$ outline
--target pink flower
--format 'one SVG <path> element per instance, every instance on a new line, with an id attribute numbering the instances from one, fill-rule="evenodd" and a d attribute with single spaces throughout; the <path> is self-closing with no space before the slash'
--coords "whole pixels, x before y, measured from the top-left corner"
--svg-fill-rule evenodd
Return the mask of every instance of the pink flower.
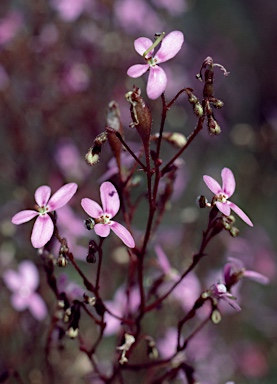
<path id="1" fill-rule="evenodd" d="M 36 210 L 27 210 L 21 211 L 12 217 L 12 223 L 18 225 L 29 221 L 38 215 L 34 225 L 31 237 L 31 241 L 34 248 L 42 248 L 51 238 L 54 231 L 54 225 L 52 219 L 48 214 L 66 205 L 76 192 L 78 185 L 75 183 L 70 183 L 61 187 L 50 199 L 51 191 L 50 186 L 40 186 L 35 192 Z"/>
<path id="2" fill-rule="evenodd" d="M 100 187 L 100 195 L 103 208 L 96 202 L 88 198 L 82 199 L 81 204 L 86 213 L 92 217 L 95 221 L 94 229 L 96 234 L 101 237 L 107 237 L 110 233 L 110 229 L 122 240 L 125 245 L 131 248 L 135 248 L 135 243 L 133 238 L 129 231 L 125 227 L 120 224 L 116 222 L 111 220 L 118 212 L 120 207 L 120 202 L 117 190 L 112 183 L 108 182 L 103 182 Z"/>
<path id="3" fill-rule="evenodd" d="M 223 270 L 224 278 L 225 282 L 227 285 L 236 283 L 239 280 L 243 277 L 247 277 L 252 280 L 265 285 L 269 283 L 269 278 L 265 276 L 264 275 L 252 270 L 246 270 L 243 262 L 242 261 L 238 259 L 233 257 L 229 257 L 228 259 L 228 263 L 224 266 L 224 272 Z"/>
<path id="4" fill-rule="evenodd" d="M 157 64 L 167 61 L 174 57 L 181 49 L 184 39 L 183 33 L 179 31 L 174 31 L 170 33 L 162 40 L 160 49 L 157 52 L 153 58 L 153 49 L 145 55 L 146 64 L 139 64 L 131 66 L 126 73 L 131 77 L 136 78 L 144 74 L 148 69 L 150 71 L 146 90 L 149 98 L 154 100 L 158 98 L 165 90 L 167 83 L 167 77 L 163 69 L 158 66 Z M 142 37 L 135 40 L 134 45 L 135 49 L 140 55 L 144 57 L 144 53 L 154 44 L 149 38 Z"/>
<path id="5" fill-rule="evenodd" d="M 18 311 L 22 311 L 28 308 L 32 314 L 37 320 L 41 320 L 45 318 L 47 314 L 47 309 L 45 304 L 43 300 L 40 295 L 35 292 L 39 284 L 39 276 L 38 271 L 36 267 L 33 262 L 27 260 L 20 263 L 18 267 L 18 272 L 11 269 L 9 269 L 3 273 L 3 279 L 8 288 L 13 292 L 11 299 L 11 303 L 14 308 Z"/>
<path id="6" fill-rule="evenodd" d="M 128 314 L 136 312 L 139 306 L 140 302 L 140 295 L 139 290 L 137 286 L 133 286 L 129 291 L 128 298 L 126 292 L 126 287 L 121 286 L 117 290 L 114 295 L 113 300 L 105 301 L 105 304 L 110 311 L 117 316 L 122 318 L 127 317 L 128 319 Z M 122 321 L 107 312 L 105 312 L 105 319 L 106 327 L 104 332 L 105 336 L 110 336 L 117 333 L 120 329 L 122 325 Z"/>
<path id="7" fill-rule="evenodd" d="M 223 213 L 224 215 L 229 216 L 231 212 L 231 209 L 244 221 L 250 226 L 253 226 L 253 224 L 246 214 L 236 205 L 227 199 L 232 196 L 235 190 L 236 185 L 234 176 L 232 172 L 229 168 L 223 168 L 221 173 L 222 179 L 222 188 L 216 180 L 209 176 L 205 175 L 203 177 L 204 181 L 209 189 L 215 194 L 215 198 L 216 202 L 215 203 L 219 211 Z"/>
<path id="8" fill-rule="evenodd" d="M 219 282 L 214 284 L 213 284 L 210 289 L 211 296 L 216 299 L 218 300 L 221 299 L 225 301 L 231 306 L 238 311 L 242 310 L 241 309 L 239 305 L 235 302 L 236 298 L 229 292 L 227 290 L 226 286 L 223 284 Z"/>
<path id="9" fill-rule="evenodd" d="M 199 296 L 201 292 L 201 287 L 198 279 L 195 274 L 192 272 L 184 278 L 175 288 L 171 294 L 171 297 L 180 303 L 185 311 L 187 311 L 192 308 L 195 302 Z M 181 274 L 171 266 L 167 257 L 160 245 L 156 245 L 155 250 L 157 257 L 159 265 L 164 274 L 164 281 L 159 292 L 162 295 L 170 289 L 174 283 L 178 281 L 181 276 Z"/>

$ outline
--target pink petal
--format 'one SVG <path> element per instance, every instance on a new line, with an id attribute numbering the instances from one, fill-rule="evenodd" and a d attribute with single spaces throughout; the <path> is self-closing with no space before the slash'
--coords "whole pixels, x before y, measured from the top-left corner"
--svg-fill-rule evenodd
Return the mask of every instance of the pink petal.
<path id="1" fill-rule="evenodd" d="M 226 296 L 223 296 L 220 298 L 224 300 L 237 311 L 240 311 L 241 309 L 241 307 L 236 302 L 234 299 L 231 299 Z"/>
<path id="2" fill-rule="evenodd" d="M 49 209 L 49 212 L 56 210 L 62 207 L 67 204 L 67 203 L 73 196 L 76 192 L 78 185 L 75 183 L 68 183 L 60 188 L 56 193 L 52 196 L 47 205 Z"/>
<path id="3" fill-rule="evenodd" d="M 120 207 L 120 202 L 118 193 L 115 187 L 112 183 L 108 182 L 105 182 L 101 184 L 100 189 L 100 195 L 103 208 L 103 211 L 111 215 L 111 218 L 115 216 L 118 212 Z"/>
<path id="4" fill-rule="evenodd" d="M 28 286 L 28 288 L 32 291 L 33 291 L 38 288 L 39 280 L 39 274 L 37 269 L 34 263 L 28 260 L 24 260 L 26 261 L 21 262 L 18 267 L 18 270 L 22 278 L 22 284 Z"/>
<path id="5" fill-rule="evenodd" d="M 231 197 L 233 194 L 235 190 L 236 185 L 234 176 L 232 172 L 229 168 L 224 168 L 221 173 L 222 179 L 222 188 L 223 192 L 228 196 L 226 197 Z"/>
<path id="6" fill-rule="evenodd" d="M 47 313 L 47 308 L 45 303 L 41 297 L 41 296 L 36 293 L 33 293 L 29 298 L 28 303 L 28 307 L 33 316 L 38 320 L 42 320 L 46 317 Z"/>
<path id="7" fill-rule="evenodd" d="M 103 237 L 107 237 L 110 233 L 110 225 L 106 224 L 96 224 L 94 227 L 95 232 L 98 236 Z"/>
<path id="8" fill-rule="evenodd" d="M 229 205 L 234 212 L 247 224 L 252 227 L 253 227 L 253 224 L 247 215 L 235 204 L 231 202 L 229 202 Z"/>
<path id="9" fill-rule="evenodd" d="M 28 298 L 24 297 L 17 293 L 14 293 L 11 297 L 11 303 L 14 309 L 16 309 L 18 311 L 22 311 L 26 309 L 28 305 Z"/>
<path id="10" fill-rule="evenodd" d="M 125 227 L 120 224 L 116 222 L 112 222 L 112 223 L 110 226 L 113 231 L 123 242 L 126 246 L 130 248 L 134 248 L 135 247 L 135 243 L 133 238 L 131 234 Z"/>
<path id="11" fill-rule="evenodd" d="M 204 174 L 203 179 L 204 181 L 207 186 L 215 195 L 219 194 L 222 190 L 221 187 L 217 181 L 213 178 L 209 176 L 205 175 Z"/>
<path id="12" fill-rule="evenodd" d="M 13 270 L 10 269 L 4 272 L 2 277 L 6 285 L 11 291 L 16 292 L 19 290 L 22 285 L 22 278 L 19 273 Z"/>
<path id="13" fill-rule="evenodd" d="M 134 42 L 134 47 L 137 52 L 138 52 L 142 57 L 144 53 L 153 43 L 150 39 L 145 37 L 143 37 L 136 39 Z M 152 55 L 153 51 L 154 50 L 150 51 L 147 57 L 149 57 Z"/>
<path id="14" fill-rule="evenodd" d="M 157 99 L 165 90 L 167 83 L 167 77 L 163 69 L 158 66 L 153 66 L 155 67 L 150 67 L 150 72 L 146 89 L 148 97 L 153 100 Z"/>
<path id="15" fill-rule="evenodd" d="M 149 68 L 150 67 L 149 64 L 138 64 L 130 67 L 127 71 L 127 75 L 133 78 L 137 78 L 143 75 Z"/>
<path id="16" fill-rule="evenodd" d="M 158 260 L 159 264 L 164 273 L 167 274 L 170 272 L 171 268 L 170 264 L 167 257 L 165 253 L 161 247 L 162 246 L 157 245 L 155 246 L 155 250 Z"/>
<path id="17" fill-rule="evenodd" d="M 269 278 L 259 273 L 254 271 L 246 270 L 243 275 L 248 278 L 259 283 L 266 285 L 269 283 Z"/>
<path id="18" fill-rule="evenodd" d="M 83 198 L 81 201 L 81 205 L 86 213 L 91 217 L 93 218 L 97 218 L 101 216 L 104 213 L 102 207 L 96 202 L 88 198 Z"/>
<path id="19" fill-rule="evenodd" d="M 49 215 L 45 214 L 46 215 L 40 216 L 38 217 L 34 225 L 31 237 L 31 241 L 34 248 L 40 248 L 44 246 L 51 238 L 53 234 L 54 230 L 54 225 Z"/>
<path id="20" fill-rule="evenodd" d="M 13 216 L 11 220 L 13 224 L 14 224 L 18 225 L 29 221 L 34 218 L 34 217 L 38 215 L 38 212 L 33 210 L 24 210 L 17 213 L 17 214 Z"/>
<path id="21" fill-rule="evenodd" d="M 216 202 L 216 205 L 220 212 L 222 212 L 224 215 L 229 216 L 231 213 L 231 209 L 229 204 L 220 202 Z"/>
<path id="22" fill-rule="evenodd" d="M 174 31 L 165 36 L 161 43 L 161 46 L 156 55 L 155 54 L 155 59 L 157 59 L 159 64 L 160 63 L 161 63 L 169 60 L 175 56 L 180 50 L 184 41 L 184 36 L 182 32 L 178 31 Z"/>
<path id="23" fill-rule="evenodd" d="M 36 202 L 40 207 L 45 206 L 46 206 L 49 200 L 51 193 L 51 188 L 48 186 L 42 186 L 38 188 L 37 189 L 35 192 L 35 200 Z"/>

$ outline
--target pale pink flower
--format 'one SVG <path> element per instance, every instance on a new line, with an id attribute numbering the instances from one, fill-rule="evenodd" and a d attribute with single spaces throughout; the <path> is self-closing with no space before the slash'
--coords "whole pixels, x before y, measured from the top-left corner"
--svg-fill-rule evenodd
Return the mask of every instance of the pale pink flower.
<path id="1" fill-rule="evenodd" d="M 241 309 L 239 305 L 235 302 L 236 298 L 229 292 L 227 290 L 226 286 L 222 283 L 219 282 L 212 285 L 209 291 L 210 292 L 212 297 L 218 300 L 222 299 L 223 300 L 225 301 L 231 306 L 238 311 L 242 310 Z"/>
<path id="2" fill-rule="evenodd" d="M 110 233 L 110 229 L 122 240 L 124 244 L 131 248 L 135 248 L 135 243 L 133 238 L 130 232 L 123 226 L 117 222 L 110 220 L 118 213 L 120 206 L 120 202 L 118 193 L 116 189 L 112 183 L 108 182 L 103 182 L 100 187 L 100 195 L 103 208 L 96 202 L 88 198 L 83 198 L 81 202 L 82 207 L 89 216 L 94 219 L 95 223 L 94 228 L 96 234 L 101 237 L 107 237 Z"/>
<path id="3" fill-rule="evenodd" d="M 223 168 L 221 173 L 222 179 L 222 188 L 216 180 L 209 176 L 205 175 L 204 174 L 203 179 L 207 186 L 215 195 L 214 197 L 216 201 L 215 203 L 219 211 L 223 213 L 224 215 L 229 216 L 231 213 L 231 209 L 244 221 L 250 226 L 253 226 L 253 224 L 247 215 L 235 204 L 227 199 L 232 196 L 235 190 L 236 185 L 234 176 L 232 172 L 229 168 Z"/>
<path id="4" fill-rule="evenodd" d="M 198 279 L 196 275 L 191 271 L 175 288 L 172 292 L 170 297 L 171 297 L 181 304 L 182 308 L 186 311 L 190 310 L 199 296 L 201 292 L 201 287 Z M 164 274 L 164 280 L 158 292 L 162 295 L 165 293 L 180 279 L 181 275 L 176 269 L 172 268 L 168 259 L 165 253 L 159 245 L 155 245 L 155 250 L 157 257 L 159 265 Z"/>
<path id="5" fill-rule="evenodd" d="M 20 29 L 23 25 L 23 20 L 22 16 L 19 12 L 13 11 L 11 11 L 5 18 L 1 18 L 0 21 L 0 45 L 4 45 L 10 42 L 16 35 L 19 31 Z"/>
<path id="6" fill-rule="evenodd" d="M 150 99 L 156 99 L 165 91 L 167 83 L 167 77 L 163 69 L 159 67 L 159 64 L 167 61 L 174 57 L 180 50 L 184 41 L 184 36 L 182 32 L 178 31 L 172 31 L 162 40 L 160 48 L 153 57 L 154 50 L 151 50 L 145 57 L 147 64 L 139 64 L 131 66 L 126 73 L 131 77 L 136 78 L 142 76 L 149 69 L 149 76 L 146 90 L 147 94 Z M 135 49 L 141 56 L 152 46 L 153 42 L 148 38 L 142 37 L 135 40 L 134 45 Z"/>
<path id="7" fill-rule="evenodd" d="M 132 287 L 129 291 L 129 295 L 127 298 L 126 291 L 126 287 L 121 286 L 115 293 L 113 300 L 105 301 L 105 304 L 110 311 L 115 315 L 121 318 L 128 317 L 128 313 L 135 313 L 139 307 L 140 301 L 140 295 L 139 290 L 137 286 Z M 110 336 L 118 332 L 122 326 L 121 320 L 113 316 L 107 312 L 105 312 L 105 319 L 106 327 L 104 332 L 105 336 Z"/>
<path id="8" fill-rule="evenodd" d="M 86 8 L 89 4 L 89 0 L 75 0 L 71 1 L 65 0 L 51 0 L 51 4 L 54 9 L 58 12 L 60 17 L 65 21 L 68 22 L 72 22 L 76 20 L 85 10 Z"/>
<path id="9" fill-rule="evenodd" d="M 32 232 L 31 241 L 34 248 L 42 248 L 51 238 L 54 231 L 54 225 L 52 219 L 48 214 L 66 205 L 76 192 L 78 185 L 75 183 L 70 183 L 61 187 L 50 199 L 51 191 L 50 186 L 40 186 L 35 192 L 36 210 L 27 210 L 21 211 L 12 217 L 12 223 L 18 225 L 29 221 L 35 217 L 38 216 L 35 222 Z"/>
<path id="10" fill-rule="evenodd" d="M 224 272 L 223 270 L 224 278 L 225 282 L 227 285 L 236 283 L 238 281 L 243 277 L 246 277 L 261 284 L 265 285 L 269 283 L 269 278 L 262 274 L 252 270 L 247 270 L 245 267 L 243 262 L 236 258 L 230 257 L 228 258 L 228 262 L 224 267 Z"/>
<path id="11" fill-rule="evenodd" d="M 47 309 L 45 303 L 39 294 L 35 292 L 39 284 L 39 274 L 37 269 L 33 262 L 27 260 L 22 262 L 18 266 L 18 271 L 10 269 L 6 270 L 3 274 L 3 279 L 6 285 L 13 293 L 11 297 L 11 303 L 14 308 L 18 311 L 22 311 L 28 309 L 37 320 L 42 320 L 46 317 L 47 313 Z"/>

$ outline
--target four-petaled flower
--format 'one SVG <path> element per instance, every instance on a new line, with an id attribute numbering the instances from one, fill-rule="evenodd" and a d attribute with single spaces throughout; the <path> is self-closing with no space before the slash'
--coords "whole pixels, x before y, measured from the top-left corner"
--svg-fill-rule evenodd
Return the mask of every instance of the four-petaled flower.
<path id="1" fill-rule="evenodd" d="M 100 195 L 103 208 L 96 202 L 88 198 L 83 198 L 81 202 L 82 207 L 89 216 L 94 219 L 95 223 L 94 228 L 96 234 L 101 237 L 108 237 L 111 228 L 115 234 L 122 240 L 124 244 L 131 248 L 135 248 L 135 243 L 133 238 L 130 232 L 123 226 L 117 222 L 110 220 L 118 213 L 120 206 L 120 202 L 117 190 L 112 183 L 108 182 L 103 182 L 100 187 Z"/>
<path id="2" fill-rule="evenodd" d="M 253 224 L 246 214 L 235 204 L 227 199 L 232 196 L 235 190 L 236 185 L 234 176 L 232 172 L 229 168 L 223 168 L 221 173 L 222 179 L 222 188 L 216 180 L 209 176 L 205 175 L 203 177 L 204 181 L 209 189 L 215 194 L 214 199 L 215 199 L 215 203 L 219 211 L 223 213 L 224 215 L 229 216 L 231 212 L 231 209 L 244 221 L 250 226 L 253 226 Z"/>
<path id="3" fill-rule="evenodd" d="M 157 52 L 153 58 L 153 49 L 145 55 L 145 52 L 154 44 L 149 38 L 141 37 L 135 40 L 134 45 L 136 51 L 145 58 L 147 64 L 139 64 L 131 66 L 126 73 L 133 78 L 141 77 L 149 68 L 149 76 L 146 91 L 149 98 L 154 100 L 158 98 L 165 90 L 167 83 L 167 77 L 163 69 L 158 66 L 158 64 L 168 61 L 176 55 L 180 50 L 184 40 L 184 36 L 182 32 L 178 31 L 172 31 L 162 40 L 160 49 Z"/>
<path id="4" fill-rule="evenodd" d="M 75 183 L 70 183 L 61 187 L 50 199 L 51 191 L 50 186 L 40 186 L 35 192 L 36 210 L 27 210 L 21 211 L 12 217 L 12 223 L 18 225 L 29 221 L 35 217 L 38 216 L 35 222 L 32 232 L 31 241 L 34 248 L 42 248 L 51 238 L 54 231 L 54 225 L 52 219 L 48 214 L 66 205 L 76 192 L 78 185 Z"/>
<path id="5" fill-rule="evenodd" d="M 39 274 L 37 269 L 33 262 L 27 260 L 22 262 L 18 266 L 18 271 L 10 269 L 6 270 L 3 274 L 3 279 L 6 285 L 13 293 L 11 297 L 11 303 L 14 308 L 18 311 L 22 311 L 28 308 L 32 314 L 37 320 L 41 320 L 45 318 L 47 314 L 47 309 L 45 303 L 39 294 L 35 292 L 39 284 Z"/>

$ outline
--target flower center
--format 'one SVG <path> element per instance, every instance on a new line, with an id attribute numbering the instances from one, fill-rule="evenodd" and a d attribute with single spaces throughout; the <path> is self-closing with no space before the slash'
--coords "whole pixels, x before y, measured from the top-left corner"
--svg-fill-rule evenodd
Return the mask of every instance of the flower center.
<path id="1" fill-rule="evenodd" d="M 111 224 L 110 218 L 112 217 L 109 214 L 105 213 L 106 214 L 102 214 L 97 220 L 98 223 L 103 224 Z"/>
<path id="2" fill-rule="evenodd" d="M 217 201 L 224 203 L 226 203 L 228 198 L 224 193 L 220 193 L 217 195 L 216 196 Z"/>
<path id="3" fill-rule="evenodd" d="M 19 295 L 23 298 L 28 298 L 30 296 L 31 292 L 30 288 L 28 286 L 24 285 L 19 289 Z"/>
<path id="4" fill-rule="evenodd" d="M 41 206 L 36 206 L 36 208 L 38 211 L 40 215 L 44 215 L 47 214 L 48 208 L 47 206 L 43 206 L 39 207 Z"/>
<path id="5" fill-rule="evenodd" d="M 150 57 L 146 59 L 146 60 L 149 65 L 149 66 L 154 67 L 156 65 L 157 61 L 157 59 Z"/>

